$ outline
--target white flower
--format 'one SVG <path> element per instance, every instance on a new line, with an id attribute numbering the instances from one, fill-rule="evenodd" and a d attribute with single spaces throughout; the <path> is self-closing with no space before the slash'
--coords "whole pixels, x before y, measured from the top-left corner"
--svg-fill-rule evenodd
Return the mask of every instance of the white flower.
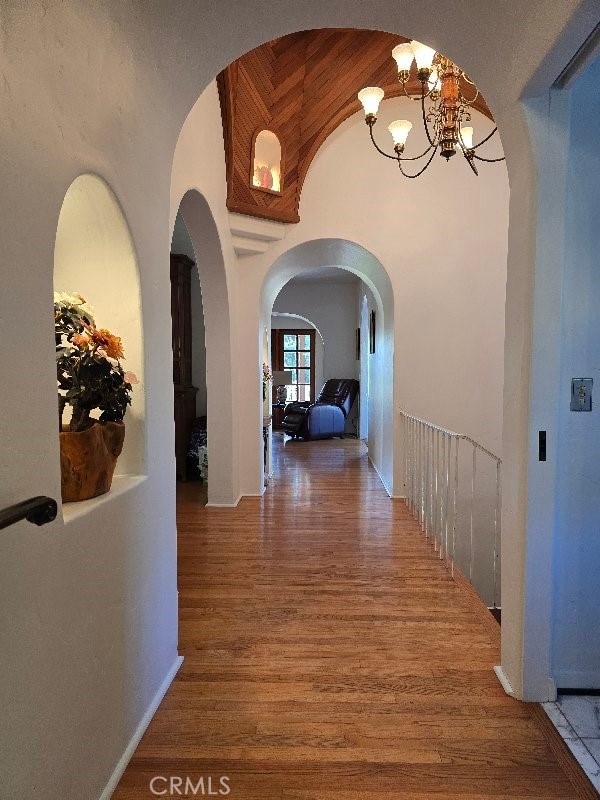
<path id="1" fill-rule="evenodd" d="M 94 322 L 94 310 L 92 306 L 88 304 L 83 296 L 77 293 L 72 293 L 60 292 L 54 291 L 54 303 L 62 305 L 75 310 L 82 316 L 87 317 L 92 322 Z"/>

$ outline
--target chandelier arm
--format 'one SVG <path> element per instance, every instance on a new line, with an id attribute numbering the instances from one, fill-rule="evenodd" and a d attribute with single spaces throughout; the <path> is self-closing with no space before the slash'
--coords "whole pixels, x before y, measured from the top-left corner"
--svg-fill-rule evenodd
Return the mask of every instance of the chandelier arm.
<path id="1" fill-rule="evenodd" d="M 371 140 L 374 146 L 379 153 L 387 158 L 397 161 L 399 156 L 395 155 L 391 155 L 382 150 L 378 145 L 375 140 L 373 134 L 373 125 L 369 125 L 369 128 Z"/>
<path id="2" fill-rule="evenodd" d="M 463 150 L 463 155 L 468 164 L 476 176 L 480 175 L 479 174 L 478 170 L 475 164 L 474 165 L 474 161 L 473 157 L 469 157 Z"/>
<path id="3" fill-rule="evenodd" d="M 424 84 L 422 84 L 422 92 L 421 96 L 422 114 L 423 122 L 428 141 L 431 147 L 436 147 L 437 149 L 437 144 L 433 141 L 430 134 L 426 117 L 425 108 L 425 99 Z"/>
<path id="4" fill-rule="evenodd" d="M 489 163 L 493 163 L 503 161 L 505 161 L 505 156 L 498 158 L 491 158 L 493 159 L 481 157 L 474 153 L 473 156 L 477 160 Z"/>
<path id="5" fill-rule="evenodd" d="M 437 151 L 438 147 L 439 146 L 435 145 L 433 151 L 425 164 L 420 171 L 413 175 L 405 173 L 402 167 L 401 161 L 399 159 L 398 164 L 399 168 L 403 176 L 410 179 L 414 179 L 420 176 L 428 167 Z"/>
<path id="6" fill-rule="evenodd" d="M 401 161 L 415 161 L 419 160 L 425 156 L 435 145 L 430 145 L 424 152 L 419 155 L 415 157 L 399 157 L 398 160 Z"/>
<path id="7" fill-rule="evenodd" d="M 488 135 L 477 144 L 472 146 L 473 147 L 469 148 L 475 150 L 492 138 L 497 131 L 497 125 Z"/>

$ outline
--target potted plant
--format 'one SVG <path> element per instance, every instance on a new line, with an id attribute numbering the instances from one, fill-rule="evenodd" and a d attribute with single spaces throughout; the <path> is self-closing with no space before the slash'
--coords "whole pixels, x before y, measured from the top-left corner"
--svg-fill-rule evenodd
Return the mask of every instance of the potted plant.
<path id="1" fill-rule="evenodd" d="M 58 292 L 54 294 L 54 305 L 61 470 L 61 490 L 63 502 L 88 499 L 109 491 L 117 460 L 122 450 L 125 433 L 123 420 L 127 407 L 131 402 L 132 385 L 138 382 L 134 374 L 123 370 L 120 361 L 124 356 L 121 339 L 106 329 L 96 327 L 93 311 L 81 295 Z M 67 406 L 72 410 L 68 424 L 64 420 Z"/>

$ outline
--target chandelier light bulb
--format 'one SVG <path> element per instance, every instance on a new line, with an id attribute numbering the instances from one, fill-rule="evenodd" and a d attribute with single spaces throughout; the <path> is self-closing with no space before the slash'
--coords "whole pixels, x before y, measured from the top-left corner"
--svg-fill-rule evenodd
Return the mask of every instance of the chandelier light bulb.
<path id="1" fill-rule="evenodd" d="M 376 116 L 380 103 L 384 96 L 384 91 L 378 87 L 364 87 L 358 94 L 358 100 L 362 103 L 364 110 L 366 116 Z"/>
<path id="2" fill-rule="evenodd" d="M 406 42 L 407 43 L 398 44 L 392 51 L 392 56 L 396 62 L 399 73 L 410 70 L 414 57 L 414 53 L 410 43 Z"/>
<path id="3" fill-rule="evenodd" d="M 406 142 L 409 133 L 412 128 L 412 123 L 407 120 L 396 120 L 389 125 L 388 128 L 392 136 L 394 144 L 404 146 Z"/>
<path id="4" fill-rule="evenodd" d="M 432 48 L 417 41 L 413 40 L 411 43 L 411 47 L 413 51 L 418 70 L 431 70 L 433 61 L 436 51 Z"/>
<path id="5" fill-rule="evenodd" d="M 467 149 L 471 149 L 473 145 L 473 127 L 469 126 L 461 126 L 460 132 L 463 146 Z"/>

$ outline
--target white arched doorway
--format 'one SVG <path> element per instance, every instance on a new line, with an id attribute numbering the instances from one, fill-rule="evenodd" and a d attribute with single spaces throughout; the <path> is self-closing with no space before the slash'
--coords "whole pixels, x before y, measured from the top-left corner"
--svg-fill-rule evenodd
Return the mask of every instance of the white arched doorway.
<path id="1" fill-rule="evenodd" d="M 377 317 L 377 345 L 373 354 L 369 356 L 370 403 L 369 408 L 369 458 L 377 471 L 388 494 L 393 495 L 395 486 L 404 479 L 399 472 L 401 465 L 394 460 L 394 448 L 395 416 L 393 408 L 394 314 L 393 293 L 387 272 L 379 260 L 362 246 L 348 240 L 320 239 L 297 245 L 279 256 L 271 266 L 262 283 L 260 300 L 261 310 L 259 327 L 261 331 L 265 320 L 270 320 L 274 301 L 285 284 L 294 276 L 325 267 L 336 267 L 351 272 L 361 280 L 372 297 Z"/>
<path id="2" fill-rule="evenodd" d="M 232 382 L 230 304 L 221 243 L 212 212 L 204 196 L 195 189 L 186 192 L 182 198 L 179 209 L 193 245 L 201 288 L 204 319 L 206 358 L 206 405 L 209 471 L 208 488 L 208 506 L 232 505 L 235 499 L 233 401 L 234 392 Z"/>

